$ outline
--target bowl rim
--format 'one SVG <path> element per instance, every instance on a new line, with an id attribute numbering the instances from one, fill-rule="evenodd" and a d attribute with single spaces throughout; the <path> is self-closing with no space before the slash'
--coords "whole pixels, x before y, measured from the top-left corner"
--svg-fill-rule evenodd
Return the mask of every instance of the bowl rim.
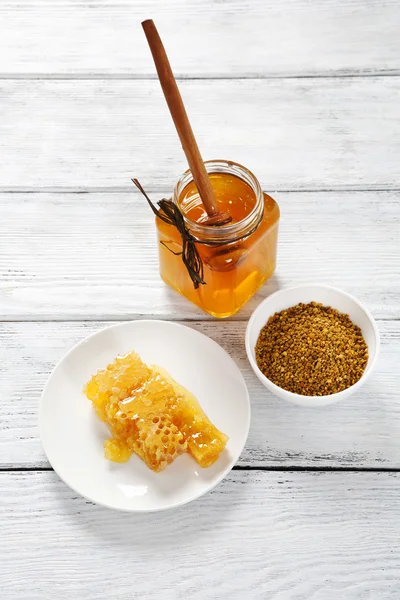
<path id="1" fill-rule="evenodd" d="M 288 401 L 298 404 L 295 400 L 301 400 L 305 402 L 319 401 L 323 399 L 329 399 L 333 403 L 343 398 L 349 394 L 355 391 L 364 384 L 372 372 L 380 353 L 380 334 L 375 320 L 370 312 L 357 298 L 341 289 L 330 285 L 310 283 L 281 289 L 271 294 L 260 303 L 251 315 L 246 328 L 245 339 L 246 353 L 253 370 L 262 383 L 273 391 L 278 396 L 286 395 Z M 256 361 L 253 357 L 252 350 L 250 343 L 250 334 L 256 317 L 264 305 L 268 303 L 274 297 L 293 291 L 305 289 L 306 288 L 318 288 L 336 292 L 348 298 L 360 308 L 368 318 L 375 336 L 375 353 L 371 361 L 367 366 L 359 380 L 347 388 L 333 394 L 318 396 L 301 395 L 290 391 L 278 386 L 265 376 L 259 368 Z"/>

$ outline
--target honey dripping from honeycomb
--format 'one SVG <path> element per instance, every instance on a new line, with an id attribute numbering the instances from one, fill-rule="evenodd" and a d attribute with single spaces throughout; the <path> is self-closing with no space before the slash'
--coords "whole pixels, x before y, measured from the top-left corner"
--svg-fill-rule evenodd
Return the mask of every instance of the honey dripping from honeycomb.
<path id="1" fill-rule="evenodd" d="M 146 365 L 136 353 L 132 352 L 122 357 L 117 357 L 115 361 L 93 376 L 85 387 L 84 392 L 93 405 L 99 418 L 108 424 L 112 437 L 104 443 L 105 457 L 110 460 L 118 462 L 126 462 L 134 452 L 154 471 L 161 471 L 179 455 L 186 452 L 192 455 L 201 467 L 208 467 L 216 461 L 227 443 L 228 437 L 217 429 L 208 418 L 193 395 L 171 378 L 168 373 L 159 367 Z"/>

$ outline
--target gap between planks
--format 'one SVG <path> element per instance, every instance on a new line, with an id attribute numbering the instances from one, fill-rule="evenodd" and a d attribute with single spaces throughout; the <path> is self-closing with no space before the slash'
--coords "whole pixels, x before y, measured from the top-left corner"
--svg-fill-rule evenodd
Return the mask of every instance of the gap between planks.
<path id="1" fill-rule="evenodd" d="M 57 318 L 52 317 L 48 318 L 42 315 L 38 315 L 37 318 L 31 316 L 16 318 L 12 315 L 10 318 L 0 317 L 0 323 L 50 323 L 79 323 L 106 322 L 119 323 L 141 319 L 148 320 L 160 320 L 173 322 L 190 323 L 200 322 L 201 323 L 214 323 L 218 324 L 224 322 L 247 323 L 250 317 L 244 317 L 237 315 L 224 319 L 218 319 L 206 313 L 202 317 L 198 315 L 193 317 L 188 317 L 165 315 L 134 314 L 118 315 L 107 315 L 100 317 L 97 315 L 92 316 L 88 315 L 68 315 Z M 396 317 L 391 317 L 373 318 L 377 323 L 382 322 L 396 322 L 400 320 L 400 315 Z"/>
<path id="2" fill-rule="evenodd" d="M 82 188 L 84 187 L 38 187 L 32 188 L 26 187 L 0 188 L 0 195 L 5 194 L 105 194 L 123 194 L 137 191 L 132 186 L 94 187 Z M 400 187 L 396 184 L 375 185 L 361 185 L 355 184 L 353 185 L 322 187 L 307 188 L 303 187 L 295 188 L 283 188 L 275 186 L 273 189 L 269 189 L 268 193 L 272 194 L 277 193 L 291 193 L 295 194 L 308 193 L 327 193 L 382 192 L 396 192 L 400 191 Z M 155 187 L 146 187 L 146 192 L 149 194 L 165 193 L 165 186 Z"/>
<path id="3" fill-rule="evenodd" d="M 398 468 L 392 467 L 358 467 L 360 468 L 350 467 L 310 466 L 289 466 L 291 465 L 273 466 L 241 465 L 234 465 L 231 471 L 251 471 L 274 472 L 331 472 L 358 473 L 362 472 L 371 473 L 400 473 L 400 465 Z M 53 467 L 32 467 L 26 466 L 24 467 L 0 467 L 0 473 L 15 472 L 54 472 Z"/>
<path id="4" fill-rule="evenodd" d="M 227 81 L 234 80 L 264 80 L 287 79 L 324 79 L 347 78 L 389 77 L 400 76 L 400 69 L 382 70 L 348 71 L 339 71 L 332 72 L 328 71 L 297 73 L 258 74 L 254 73 L 236 75 L 216 74 L 202 74 L 194 76 L 186 75 L 178 75 L 175 77 L 177 81 L 196 81 L 219 80 Z M 0 80 L 78 80 L 82 81 L 89 80 L 94 80 L 147 81 L 158 80 L 157 76 L 149 74 L 147 75 L 131 73 L 71 73 L 39 73 L 0 73 Z"/>

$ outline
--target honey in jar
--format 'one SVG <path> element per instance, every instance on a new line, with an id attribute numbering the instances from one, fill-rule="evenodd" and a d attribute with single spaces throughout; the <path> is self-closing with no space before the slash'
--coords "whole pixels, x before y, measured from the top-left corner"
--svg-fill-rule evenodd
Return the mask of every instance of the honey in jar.
<path id="1" fill-rule="evenodd" d="M 196 287 L 182 259 L 182 236 L 175 226 L 156 218 L 159 246 L 160 273 L 164 282 L 210 314 L 219 318 L 228 317 L 236 313 L 254 294 L 257 290 L 274 272 L 276 264 L 279 207 L 271 197 L 263 192 L 258 181 L 252 173 L 239 164 L 222 160 L 205 162 L 217 203 L 219 212 L 229 214 L 232 219 L 229 224 L 218 226 L 205 225 L 207 215 L 190 171 L 185 172 L 175 187 L 173 200 L 183 215 L 186 227 L 193 238 L 202 264 L 203 283 Z"/>

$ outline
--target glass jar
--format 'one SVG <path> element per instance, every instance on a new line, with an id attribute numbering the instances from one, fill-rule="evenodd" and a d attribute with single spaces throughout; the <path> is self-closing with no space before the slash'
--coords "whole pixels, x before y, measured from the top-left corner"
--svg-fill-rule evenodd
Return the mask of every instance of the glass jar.
<path id="1" fill-rule="evenodd" d="M 232 222 L 223 226 L 208 226 L 201 223 L 206 215 L 190 171 L 186 171 L 179 180 L 174 190 L 173 201 L 180 209 L 187 228 L 196 241 L 195 245 L 203 265 L 203 277 L 205 284 L 200 284 L 196 289 L 180 254 L 182 247 L 182 238 L 176 227 L 156 218 L 159 246 L 160 273 L 163 281 L 211 315 L 221 318 L 233 315 L 252 297 L 257 290 L 274 272 L 276 264 L 279 207 L 271 197 L 263 192 L 257 179 L 248 169 L 234 162 L 223 160 L 213 160 L 204 162 L 217 200 L 219 209 L 232 215 Z"/>

